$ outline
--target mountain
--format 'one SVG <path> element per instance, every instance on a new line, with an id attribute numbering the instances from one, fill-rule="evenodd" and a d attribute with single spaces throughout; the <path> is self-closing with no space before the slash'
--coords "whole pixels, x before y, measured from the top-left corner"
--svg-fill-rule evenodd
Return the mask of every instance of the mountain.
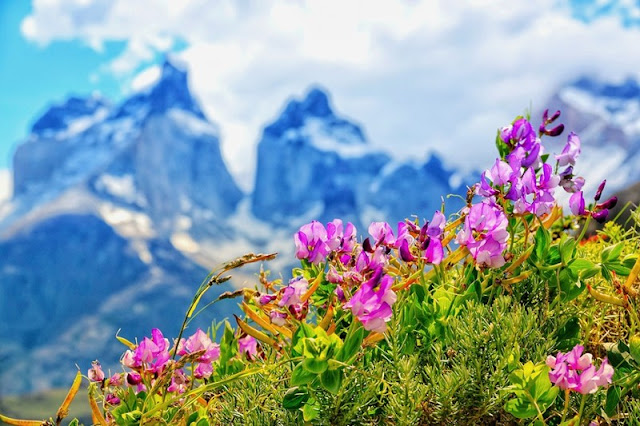
<path id="1" fill-rule="evenodd" d="M 310 90 L 302 100 L 290 99 L 277 119 L 265 127 L 258 146 L 257 169 L 254 190 L 251 196 L 252 213 L 257 218 L 279 227 L 289 226 L 295 218 L 311 217 L 327 223 L 337 217 L 351 221 L 361 230 L 373 220 L 400 221 L 411 213 L 430 218 L 441 205 L 439 195 L 462 191 L 462 184 L 451 185 L 450 180 L 454 175 L 453 171 L 445 169 L 437 155 L 432 154 L 424 164 L 397 163 L 389 155 L 370 146 L 361 127 L 336 114 L 331 106 L 326 92 L 317 87 Z"/>
<path id="2" fill-rule="evenodd" d="M 640 181 L 640 100 L 640 85 L 633 77 L 617 83 L 606 82 L 592 77 L 583 76 L 557 90 L 547 104 L 550 110 L 562 110 L 561 120 L 567 128 L 575 132 L 580 136 L 583 148 L 575 170 L 587 180 L 585 189 L 592 194 L 603 179 L 607 179 L 607 190 L 612 191 L 623 188 L 631 183 Z M 556 148 L 558 152 L 562 150 L 561 145 Z"/>
<path id="3" fill-rule="evenodd" d="M 195 289 L 213 266 L 247 252 L 278 251 L 281 258 L 268 266 L 284 275 L 294 260 L 292 235 L 301 225 L 315 218 L 327 222 L 337 217 L 354 222 L 362 236 L 371 220 L 399 221 L 412 214 L 429 219 L 441 205 L 441 195 L 453 192 L 464 193 L 466 183 L 433 152 L 424 161 L 400 162 L 370 145 L 361 126 L 336 112 L 325 89 L 314 87 L 301 98 L 290 98 L 274 120 L 263 128 L 258 148 L 255 188 L 249 195 L 241 191 L 228 170 L 221 154 L 218 126 L 207 117 L 189 89 L 187 72 L 171 61 L 164 62 L 160 79 L 151 87 L 116 104 L 98 96 L 74 97 L 51 107 L 33 122 L 30 134 L 16 149 L 13 161 L 14 197 L 0 205 L 0 393 L 17 393 L 68 385 L 78 364 L 83 370 L 98 356 L 107 368 L 117 369 L 118 357 L 124 348 L 113 338 L 117 331 L 129 339 L 149 334 L 151 327 L 161 328 L 167 336 L 175 336 Z M 232 313 L 235 301 L 217 304 L 191 327 L 207 327 Z M 211 298 L 230 288 L 255 284 L 256 267 L 234 273 L 233 281 L 212 291 Z M 461 203 L 450 199 L 447 209 L 452 213 Z"/>
<path id="4" fill-rule="evenodd" d="M 221 243 L 234 237 L 226 220 L 244 196 L 229 173 L 221 155 L 217 127 L 206 118 L 188 90 L 186 72 L 167 61 L 157 85 L 115 106 L 97 97 L 73 98 L 46 111 L 32 126 L 31 133 L 15 152 L 13 167 L 15 187 L 12 199 L 0 208 L 0 347 L 0 393 L 26 391 L 66 385 L 76 363 L 82 367 L 100 355 L 107 365 L 115 367 L 122 346 L 113 338 L 119 327 L 127 337 L 143 336 L 156 326 L 175 335 L 191 297 L 210 267 L 238 253 L 217 253 L 214 247 L 205 261 L 195 256 L 198 246 L 189 233 L 197 233 Z M 216 306 L 215 317 L 229 317 L 233 303 Z M 199 322 L 202 327 L 210 326 L 210 318 Z"/>

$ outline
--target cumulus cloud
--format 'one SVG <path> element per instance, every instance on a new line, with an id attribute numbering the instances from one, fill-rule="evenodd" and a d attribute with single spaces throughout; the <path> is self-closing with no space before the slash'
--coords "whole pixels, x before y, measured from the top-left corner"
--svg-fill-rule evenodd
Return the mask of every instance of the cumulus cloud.
<path id="1" fill-rule="evenodd" d="M 55 40 L 79 39 L 98 50 L 107 41 L 118 40 L 128 42 L 122 54 L 106 66 L 112 72 L 123 77 L 151 60 L 156 52 L 170 50 L 179 40 L 188 46 L 179 54 L 191 69 L 191 84 L 209 116 L 222 127 L 223 150 L 231 168 L 245 187 L 250 186 L 255 159 L 251 156 L 263 125 L 275 118 L 287 97 L 301 96 L 309 85 L 316 83 L 328 88 L 339 111 L 363 124 L 372 143 L 404 157 L 421 158 L 429 148 L 443 153 L 449 162 L 479 168 L 492 159 L 495 129 L 532 105 L 538 111 L 557 86 L 582 74 L 595 74 L 614 80 L 637 72 L 637 58 L 628 53 L 636 50 L 639 30 L 621 24 L 619 17 L 605 17 L 591 21 L 577 15 L 570 5 L 553 0 L 514 2 L 509 0 L 365 1 L 252 2 L 188 0 L 177 1 L 127 0 L 35 0 L 32 14 L 23 20 L 22 31 L 26 38 L 45 45 Z M 152 76 L 151 70 L 137 77 L 127 76 L 137 85 Z"/>

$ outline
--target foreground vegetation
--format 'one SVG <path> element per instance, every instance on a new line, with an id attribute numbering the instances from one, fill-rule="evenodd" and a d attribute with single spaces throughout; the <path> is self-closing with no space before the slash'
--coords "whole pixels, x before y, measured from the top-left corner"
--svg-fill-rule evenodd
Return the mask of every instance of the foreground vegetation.
<path id="1" fill-rule="evenodd" d="M 395 230 L 384 221 L 370 224 L 367 237 L 359 240 L 354 226 L 337 219 L 325 225 L 315 221 L 301 227 L 295 236 L 296 254 L 301 263 L 286 283 L 262 270 L 255 288 L 226 293 L 219 298 L 238 298 L 243 315 L 204 330 L 187 328 L 196 315 L 207 315 L 207 291 L 228 280 L 233 270 L 249 263 L 268 261 L 276 255 L 247 255 L 218 267 L 198 288 L 178 336 L 170 341 L 156 328 L 146 337 L 133 341 L 117 336 L 125 346 L 121 371 L 105 374 L 96 360 L 87 372 L 89 402 L 94 425 L 170 424 L 187 425 L 230 424 L 426 424 L 443 425 L 514 424 L 559 425 L 636 424 L 640 416 L 640 337 L 637 312 L 639 271 L 637 217 L 630 228 L 606 220 L 616 197 L 601 201 L 605 182 L 585 202 L 584 180 L 573 172 L 580 150 L 580 137 L 570 132 L 565 143 L 554 143 L 565 128 L 545 113 L 537 132 L 527 118 L 520 117 L 499 131 L 495 142 L 500 156 L 469 191 L 465 208 L 448 216 L 443 207 L 426 222 L 415 219 L 399 223 Z M 51 424 L 60 424 L 83 379 L 79 374 Z M 555 198 L 563 191 L 569 193 L 570 214 L 564 215 Z M 585 230 L 593 219 L 606 225 L 598 234 L 585 239 Z M 0 416 L 8 424 L 37 425 L 44 421 L 21 421 Z"/>

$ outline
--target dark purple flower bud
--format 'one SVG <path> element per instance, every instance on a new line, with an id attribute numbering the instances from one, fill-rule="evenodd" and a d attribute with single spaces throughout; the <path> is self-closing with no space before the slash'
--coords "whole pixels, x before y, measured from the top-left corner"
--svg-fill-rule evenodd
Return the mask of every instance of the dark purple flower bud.
<path id="1" fill-rule="evenodd" d="M 602 203 L 598 204 L 596 207 L 597 210 L 606 209 L 611 209 L 616 206 L 618 200 L 616 196 L 612 196 L 607 200 Z"/>
<path id="2" fill-rule="evenodd" d="M 403 240 L 403 241 L 399 249 L 399 253 L 401 258 L 404 262 L 411 262 L 415 260 L 415 258 L 411 253 L 408 242 L 407 240 Z"/>
<path id="3" fill-rule="evenodd" d="M 602 182 L 599 186 L 594 197 L 594 199 L 596 202 L 600 200 L 602 193 L 603 190 L 606 184 L 606 179 L 602 181 Z"/>
<path id="4" fill-rule="evenodd" d="M 347 300 L 346 299 L 343 289 L 338 285 L 335 290 L 335 293 L 338 299 L 341 303 L 343 303 Z"/>
<path id="5" fill-rule="evenodd" d="M 597 222 L 602 224 L 606 221 L 608 217 L 609 211 L 608 209 L 604 209 L 596 212 L 593 212 L 591 215 Z"/>
<path id="6" fill-rule="evenodd" d="M 115 394 L 110 393 L 106 395 L 105 400 L 106 403 L 113 406 L 119 405 L 121 401 Z"/>
<path id="7" fill-rule="evenodd" d="M 129 372 L 131 373 L 127 373 L 126 380 L 129 385 L 134 386 L 139 384 L 142 382 L 142 378 L 140 374 L 133 372 Z"/>
<path id="8" fill-rule="evenodd" d="M 363 241 L 362 246 L 362 247 L 365 252 L 373 253 L 374 251 L 374 250 L 368 237 Z"/>
<path id="9" fill-rule="evenodd" d="M 548 109 L 545 109 L 543 113 L 542 121 L 544 125 L 545 124 L 548 122 Z"/>
<path id="10" fill-rule="evenodd" d="M 551 124 L 552 123 L 561 115 L 561 111 L 559 110 L 557 110 L 553 115 L 552 117 L 547 120 L 547 124 Z"/>
<path id="11" fill-rule="evenodd" d="M 273 294 L 261 294 L 258 298 L 258 303 L 261 305 L 265 305 L 271 302 L 277 298 L 277 295 Z"/>
<path id="12" fill-rule="evenodd" d="M 559 135 L 563 132 L 564 128 L 564 124 L 559 124 L 559 125 L 551 129 L 547 130 L 545 128 L 544 134 L 554 137 Z"/>

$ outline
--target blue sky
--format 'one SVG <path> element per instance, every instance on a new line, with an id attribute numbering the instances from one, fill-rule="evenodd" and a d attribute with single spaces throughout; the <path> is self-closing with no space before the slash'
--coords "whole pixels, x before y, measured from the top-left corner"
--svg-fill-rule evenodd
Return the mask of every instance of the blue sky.
<path id="1" fill-rule="evenodd" d="M 613 81 L 640 74 L 639 1 L 588 0 L 519 2 L 505 0 L 357 1 L 279 1 L 185 0 L 178 2 L 155 0 L 33 0 L 3 0 L 0 7 L 0 169 L 10 167 L 10 157 L 16 143 L 28 135 L 28 126 L 50 103 L 63 101 L 68 94 L 88 94 L 97 91 L 115 101 L 142 87 L 156 74 L 155 64 L 169 51 L 189 67 L 191 86 L 209 117 L 221 127 L 223 152 L 233 173 L 246 188 L 254 166 L 252 154 L 262 126 L 274 118 L 288 97 L 301 96 L 312 83 L 328 88 L 339 111 L 364 125 L 371 144 L 406 158 L 423 158 L 430 149 L 440 151 L 449 162 L 471 166 L 492 155 L 489 145 L 495 130 L 531 105 L 538 111 L 557 87 L 585 73 Z"/>

